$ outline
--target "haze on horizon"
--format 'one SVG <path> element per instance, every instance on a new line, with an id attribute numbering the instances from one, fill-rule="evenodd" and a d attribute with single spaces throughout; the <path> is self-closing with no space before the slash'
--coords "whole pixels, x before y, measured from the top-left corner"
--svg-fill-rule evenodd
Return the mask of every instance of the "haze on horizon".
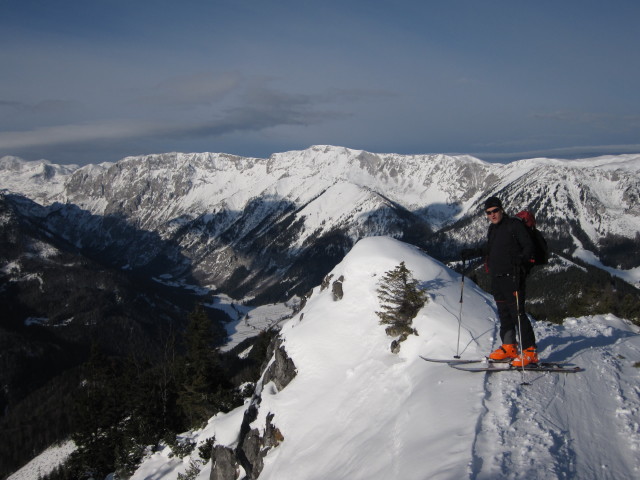
<path id="1" fill-rule="evenodd" d="M 533 2 L 454 0 L 423 1 L 335 0 L 322 1 L 192 0 L 187 2 L 110 0 L 105 2 L 2 0 L 0 4 L 0 154 L 78 164 L 115 161 L 125 156 L 164 152 L 226 152 L 244 156 L 267 157 L 271 154 L 326 143 L 385 154 L 466 153 L 488 161 L 507 161 L 535 156 L 575 157 L 640 152 L 640 55 L 639 3 L 629 0 L 608 3 L 590 0 L 539 1 Z"/>

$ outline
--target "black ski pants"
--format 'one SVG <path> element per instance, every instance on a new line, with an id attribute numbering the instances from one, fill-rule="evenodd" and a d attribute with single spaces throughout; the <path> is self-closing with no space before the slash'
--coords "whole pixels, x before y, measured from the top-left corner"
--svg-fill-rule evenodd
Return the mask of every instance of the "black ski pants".
<path id="1" fill-rule="evenodd" d="M 530 347 L 536 347 L 535 335 L 530 322 L 525 312 L 525 275 L 498 275 L 492 277 L 492 293 L 496 302 L 500 323 L 500 335 L 503 344 L 513 344 L 517 343 L 517 337 L 516 333 L 521 326 L 520 343 L 523 350 Z M 520 325 L 518 323 L 518 313 L 520 317 Z M 516 300 L 516 290 L 518 295 Z"/>

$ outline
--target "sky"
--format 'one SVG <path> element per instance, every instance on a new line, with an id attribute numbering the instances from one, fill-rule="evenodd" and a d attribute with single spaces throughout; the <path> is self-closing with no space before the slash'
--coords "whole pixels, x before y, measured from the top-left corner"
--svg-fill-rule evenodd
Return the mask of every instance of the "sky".
<path id="1" fill-rule="evenodd" d="M 540 156 L 567 158 L 640 152 L 640 28 L 640 3 L 634 0 L 599 1 L 589 0 L 440 0 L 436 1 L 380 0 L 135 0 L 0 0 L 0 156 L 13 155 L 29 160 L 45 159 L 67 165 L 116 161 L 126 156 L 166 152 L 220 152 L 263 158 L 274 153 L 328 144 L 381 153 L 420 154 L 441 153 L 474 155 L 484 160 L 501 162 Z"/>

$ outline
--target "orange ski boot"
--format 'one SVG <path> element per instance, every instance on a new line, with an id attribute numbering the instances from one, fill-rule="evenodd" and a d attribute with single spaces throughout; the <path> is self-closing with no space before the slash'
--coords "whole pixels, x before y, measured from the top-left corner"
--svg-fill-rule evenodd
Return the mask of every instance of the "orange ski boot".
<path id="1" fill-rule="evenodd" d="M 522 355 L 518 355 L 511 363 L 512 366 L 520 368 L 532 364 L 538 364 L 539 360 L 535 347 L 529 347 L 522 352 Z"/>
<path id="2" fill-rule="evenodd" d="M 517 358 L 518 354 L 517 344 L 503 344 L 489 355 L 489 359 L 500 362 L 501 361 L 506 361 Z"/>

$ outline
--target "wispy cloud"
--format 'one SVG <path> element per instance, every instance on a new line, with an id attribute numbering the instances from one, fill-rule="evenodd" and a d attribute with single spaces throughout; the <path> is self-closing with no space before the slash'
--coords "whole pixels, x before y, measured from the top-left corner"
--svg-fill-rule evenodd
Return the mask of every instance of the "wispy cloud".
<path id="1" fill-rule="evenodd" d="M 73 143 L 81 143 L 102 140 L 131 138 L 142 135 L 147 135 L 153 132 L 158 132 L 162 130 L 159 125 L 155 125 L 144 122 L 123 121 L 117 121 L 88 124 L 73 124 L 49 126 L 20 131 L 10 131 L 0 132 L 0 151 L 9 151 L 38 146 L 52 146 Z"/>
<path id="2" fill-rule="evenodd" d="M 310 94 L 294 94 L 275 89 L 263 83 L 254 84 L 241 89 L 233 77 L 227 77 L 227 82 L 208 83 L 209 76 L 187 78 L 183 83 L 173 83 L 157 88 L 171 90 L 172 94 L 163 98 L 145 97 L 155 104 L 165 102 L 185 105 L 210 104 L 220 96 L 224 96 L 234 90 L 235 101 L 227 107 L 211 108 L 208 119 L 193 120 L 183 116 L 171 120 L 115 119 L 39 127 L 28 130 L 0 132 L 0 151 L 12 151 L 26 148 L 110 140 L 124 140 L 134 138 L 151 138 L 156 137 L 180 139 L 184 138 L 213 137 L 235 132 L 254 132 L 281 126 L 308 126 L 346 117 L 350 115 L 344 108 L 344 101 L 354 101 L 362 96 L 379 95 L 379 92 L 355 91 L 335 91 Z M 186 86 L 197 84 L 202 88 L 191 91 Z M 13 109 L 19 106 L 9 105 Z"/>
<path id="3" fill-rule="evenodd" d="M 144 91 L 134 100 L 135 104 L 148 107 L 163 106 L 172 108 L 179 107 L 189 108 L 213 104 L 232 94 L 243 86 L 243 77 L 237 72 L 225 72 L 218 74 L 211 72 L 199 72 L 189 75 L 177 76 L 161 82 Z"/>
<path id="4" fill-rule="evenodd" d="M 586 125 L 608 129 L 606 130 L 625 128 L 623 129 L 638 128 L 640 125 L 640 115 L 588 112 L 564 111 L 555 111 L 551 112 L 543 112 L 531 114 L 531 118 L 539 120 L 547 120 L 560 122 L 569 124 Z"/>
<path id="5" fill-rule="evenodd" d="M 30 103 L 15 101 L 6 101 L 0 100 L 0 110 L 35 114 L 58 113 L 78 110 L 81 106 L 80 102 L 74 101 L 51 99 L 47 99 L 34 103 Z"/>

